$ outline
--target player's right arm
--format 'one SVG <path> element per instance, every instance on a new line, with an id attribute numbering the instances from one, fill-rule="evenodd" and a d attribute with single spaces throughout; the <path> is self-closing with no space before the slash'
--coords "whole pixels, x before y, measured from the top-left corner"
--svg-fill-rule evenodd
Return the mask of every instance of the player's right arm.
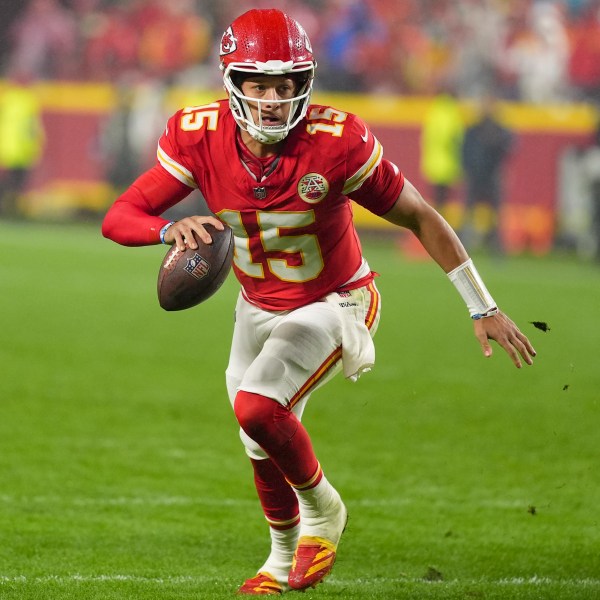
<path id="1" fill-rule="evenodd" d="M 172 154 L 176 155 L 174 135 L 169 135 L 169 131 L 175 132 L 178 112 L 170 121 L 161 138 L 158 153 L 159 162 L 143 174 L 115 201 L 106 214 L 102 224 L 102 232 L 105 237 L 125 246 L 139 246 L 157 244 L 163 242 L 168 244 L 175 243 L 181 250 L 185 249 L 185 240 L 189 240 L 190 248 L 197 247 L 192 234 L 194 230 L 204 242 L 210 243 L 211 239 L 210 235 L 202 225 L 210 222 L 218 229 L 223 229 L 223 224 L 217 219 L 211 216 L 196 216 L 188 217 L 176 222 L 171 222 L 161 216 L 167 210 L 188 196 L 196 186 L 190 173 L 182 167 L 181 170 L 189 174 L 187 178 L 180 177 L 172 165 L 177 165 L 161 147 L 166 147 Z"/>
<path id="2" fill-rule="evenodd" d="M 160 243 L 160 230 L 170 221 L 160 216 L 163 212 L 187 196 L 192 190 L 183 184 L 164 170 L 160 165 L 156 165 L 138 178 L 123 194 L 118 197 L 105 216 L 102 225 L 102 234 L 109 239 L 126 246 L 140 246 Z"/>
<path id="3" fill-rule="evenodd" d="M 176 222 L 171 222 L 161 216 L 165 211 L 183 199 L 191 192 L 190 188 L 164 170 L 162 166 L 156 165 L 138 178 L 115 202 L 108 211 L 102 223 L 102 233 L 105 237 L 125 246 L 141 246 L 162 243 L 170 244 L 176 243 L 180 250 L 185 250 L 185 240 L 190 240 L 189 244 L 192 249 L 197 247 L 191 232 L 195 231 L 204 242 L 210 243 L 212 239 L 202 224 L 210 223 L 218 229 L 223 230 L 223 223 L 212 216 L 195 216 L 187 217 Z M 161 240 L 160 232 L 166 225 L 170 225 L 165 231 Z"/>

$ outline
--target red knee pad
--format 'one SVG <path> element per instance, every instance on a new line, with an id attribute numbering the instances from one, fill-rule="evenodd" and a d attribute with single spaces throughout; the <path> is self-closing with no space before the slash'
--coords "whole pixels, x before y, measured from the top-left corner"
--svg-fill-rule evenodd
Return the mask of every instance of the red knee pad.
<path id="1" fill-rule="evenodd" d="M 289 442 L 294 436 L 299 426 L 299 422 L 295 415 L 276 401 L 261 395 L 244 391 L 239 391 L 234 402 L 234 412 L 239 423 L 245 433 L 269 453 L 269 448 L 276 450 Z"/>
<path id="2" fill-rule="evenodd" d="M 292 412 L 274 400 L 261 395 L 243 391 L 239 391 L 234 402 L 234 411 L 240 425 L 247 435 L 262 447 L 290 483 L 294 485 L 302 485 L 312 477 L 319 468 L 319 464 L 314 453 L 310 439 L 304 427 Z"/>

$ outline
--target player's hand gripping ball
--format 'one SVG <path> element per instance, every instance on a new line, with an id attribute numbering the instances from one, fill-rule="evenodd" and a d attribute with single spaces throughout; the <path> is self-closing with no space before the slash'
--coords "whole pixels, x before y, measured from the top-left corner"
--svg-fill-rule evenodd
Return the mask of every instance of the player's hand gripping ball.
<path id="1" fill-rule="evenodd" d="M 203 225 L 212 237 L 212 244 L 206 244 L 194 234 L 198 246 L 197 250 L 186 247 L 185 251 L 180 251 L 175 244 L 169 250 L 164 257 L 159 271 L 157 287 L 159 303 L 164 310 L 175 311 L 187 309 L 197 305 L 206 300 L 218 291 L 225 280 L 231 268 L 234 248 L 234 240 L 231 228 L 227 226 L 221 231 L 208 224 Z"/>

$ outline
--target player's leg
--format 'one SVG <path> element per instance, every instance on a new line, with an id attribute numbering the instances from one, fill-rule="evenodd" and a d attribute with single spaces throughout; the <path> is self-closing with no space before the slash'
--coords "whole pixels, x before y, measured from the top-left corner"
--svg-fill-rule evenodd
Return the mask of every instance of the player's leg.
<path id="1" fill-rule="evenodd" d="M 355 344 L 355 325 L 360 322 L 373 334 L 377 328 L 380 308 L 379 294 L 372 284 L 349 293 L 332 294 L 327 303 L 322 302 L 294 311 L 279 321 L 238 387 L 243 391 L 237 395 L 236 410 L 238 417 L 260 442 L 256 447 L 266 449 L 295 488 L 299 500 L 301 519 L 300 539 L 289 579 L 291 587 L 301 589 L 318 583 L 332 568 L 338 543 L 348 515 L 339 495 L 322 474 L 306 432 L 294 415 L 306 399 L 308 393 L 323 384 L 340 369 L 341 338 L 344 338 L 344 361 L 349 358 L 349 364 L 356 364 L 351 350 Z M 275 399 L 292 411 L 282 412 L 271 400 Z M 363 356 L 362 347 L 356 347 L 356 356 Z M 299 455 L 299 459 L 291 462 L 285 457 Z"/>
<path id="2" fill-rule="evenodd" d="M 302 395 L 322 383 L 333 371 L 341 356 L 342 325 L 338 312 L 329 304 L 321 302 L 292 312 L 279 322 L 265 343 L 261 352 L 244 376 L 237 394 L 234 408 L 239 422 L 246 434 L 265 451 L 295 489 L 300 509 L 300 539 L 289 580 L 290 586 L 300 589 L 317 584 L 332 568 L 336 550 L 347 519 L 346 509 L 339 495 L 324 476 L 315 454 L 308 434 L 292 409 Z"/>
<path id="3" fill-rule="evenodd" d="M 266 560 L 258 570 L 257 575 L 245 581 L 239 589 L 239 593 L 251 595 L 278 594 L 289 588 L 287 580 L 299 534 L 299 512 L 297 496 L 281 472 L 269 458 L 262 448 L 240 429 L 240 435 L 253 469 L 255 485 L 261 506 L 269 527 L 271 545 L 270 552 Z M 227 388 L 232 406 L 240 383 L 244 373 L 259 353 L 272 327 L 280 318 L 262 311 L 240 299 L 236 308 L 236 322 L 229 365 L 227 371 Z M 305 404 L 305 400 L 295 405 L 294 412 L 300 417 Z"/>
<path id="4" fill-rule="evenodd" d="M 269 555 L 255 576 L 245 581 L 239 589 L 239 593 L 248 595 L 277 594 L 289 589 L 288 578 L 299 536 L 299 524 L 300 520 L 298 502 L 295 492 L 276 465 L 269 459 L 262 449 L 240 429 L 240 434 L 243 440 L 253 468 L 255 485 L 262 509 L 269 527 L 271 545 Z M 294 413 L 300 418 L 308 397 L 307 396 L 293 408 Z"/>
<path id="5" fill-rule="evenodd" d="M 327 480 L 315 455 L 309 436 L 300 422 L 288 408 L 263 395 L 239 391 L 236 400 L 236 414 L 241 425 L 265 450 L 293 487 L 297 495 L 300 511 L 300 527 L 299 538 L 292 563 L 287 566 L 289 571 L 288 582 L 291 588 L 300 589 L 316 585 L 331 571 L 335 560 L 337 548 L 347 520 L 347 511 L 338 493 Z"/>
<path id="6" fill-rule="evenodd" d="M 292 489 L 274 463 L 269 459 L 258 460 L 251 459 L 254 472 L 255 484 L 262 508 L 268 523 L 271 543 L 271 549 L 266 560 L 258 570 L 256 575 L 245 581 L 239 589 L 238 593 L 251 595 L 278 594 L 288 589 L 287 580 L 297 542 L 299 531 L 299 516 L 297 500 Z"/>

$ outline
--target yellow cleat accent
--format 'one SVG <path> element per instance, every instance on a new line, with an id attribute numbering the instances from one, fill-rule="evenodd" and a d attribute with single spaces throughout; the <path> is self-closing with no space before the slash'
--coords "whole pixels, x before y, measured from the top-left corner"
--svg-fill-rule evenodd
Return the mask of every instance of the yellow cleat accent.
<path id="1" fill-rule="evenodd" d="M 245 581 L 243 585 L 239 588 L 237 593 L 240 595 L 279 595 L 283 593 L 283 588 L 270 573 L 264 572 L 259 572 L 256 576 Z"/>
<path id="2" fill-rule="evenodd" d="M 292 589 L 300 590 L 315 586 L 323 580 L 332 570 L 336 556 L 336 545 L 329 541 L 323 538 L 310 536 L 302 536 L 299 540 L 298 545 L 293 560 L 288 582 Z"/>

